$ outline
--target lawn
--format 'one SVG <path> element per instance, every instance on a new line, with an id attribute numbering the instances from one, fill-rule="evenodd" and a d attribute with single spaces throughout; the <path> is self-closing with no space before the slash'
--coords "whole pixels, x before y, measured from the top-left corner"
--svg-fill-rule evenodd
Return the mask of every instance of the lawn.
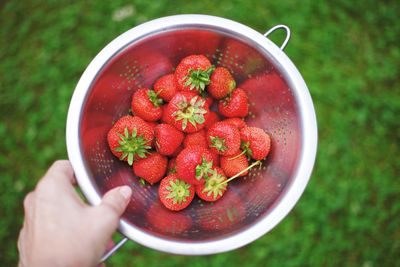
<path id="1" fill-rule="evenodd" d="M 0 2 L 0 241 L 0 266 L 14 266 L 18 258 L 16 243 L 23 216 L 22 201 L 25 194 L 33 189 L 37 181 L 55 158 L 66 158 L 65 125 L 69 102 L 79 77 L 93 57 L 109 42 L 123 32 L 145 21 L 168 15 L 186 13 L 200 13 L 220 16 L 241 22 L 263 33 L 274 25 L 282 23 L 289 25 L 293 35 L 285 51 L 301 72 L 311 92 L 318 117 L 319 139 L 318 156 L 310 183 L 300 201 L 285 220 L 268 234 L 249 245 L 235 251 L 207 257 L 187 257 L 170 255 L 154 251 L 131 242 L 110 259 L 108 266 L 159 266 L 160 262 L 166 266 L 397 266 L 400 253 L 400 119 L 400 25 L 398 21 L 400 6 L 397 1 L 254 1 L 210 1 L 122 1 L 26 1 L 10 0 Z M 272 39 L 279 43 L 283 38 L 277 33 Z"/>

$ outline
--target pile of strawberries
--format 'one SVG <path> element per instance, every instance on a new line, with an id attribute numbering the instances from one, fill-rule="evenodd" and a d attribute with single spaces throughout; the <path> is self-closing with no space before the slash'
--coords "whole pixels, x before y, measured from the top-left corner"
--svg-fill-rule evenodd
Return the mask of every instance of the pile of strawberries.
<path id="1" fill-rule="evenodd" d="M 228 182 L 240 176 L 245 176 L 249 169 L 259 164 L 269 154 L 271 141 L 269 135 L 259 128 L 247 126 L 244 119 L 248 114 L 248 99 L 245 91 L 236 87 L 236 83 L 229 70 L 223 67 L 216 67 L 203 55 L 191 55 L 182 59 L 174 73 L 160 77 L 153 86 L 153 90 L 146 88 L 139 89 L 133 94 L 131 105 L 133 116 L 129 115 L 121 117 L 108 132 L 108 143 L 112 153 L 120 159 L 132 165 L 134 174 L 152 185 L 160 181 L 159 198 L 166 208 L 176 211 L 181 210 L 188 206 L 196 195 L 206 201 L 215 201 L 221 198 L 227 189 Z"/>

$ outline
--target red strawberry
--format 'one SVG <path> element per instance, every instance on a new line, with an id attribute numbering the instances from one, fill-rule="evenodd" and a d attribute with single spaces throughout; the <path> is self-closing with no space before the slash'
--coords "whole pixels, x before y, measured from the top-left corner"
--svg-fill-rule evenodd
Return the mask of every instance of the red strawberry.
<path id="1" fill-rule="evenodd" d="M 167 174 L 175 174 L 176 172 L 176 158 L 171 158 L 168 163 L 167 170 Z"/>
<path id="2" fill-rule="evenodd" d="M 158 201 L 153 203 L 153 204 L 150 208 L 146 213 L 147 219 L 154 228 L 161 233 L 171 235 L 176 235 L 188 230 L 192 224 L 192 219 L 188 216 L 181 213 L 172 212 L 164 207 L 164 205 Z"/>
<path id="3" fill-rule="evenodd" d="M 197 209 L 197 218 L 205 218 L 207 219 L 200 220 L 199 224 L 203 229 L 208 230 L 215 230 L 219 231 L 226 230 L 231 227 L 239 225 L 246 217 L 246 210 L 243 202 L 239 196 L 234 192 L 232 190 L 228 190 L 220 200 L 214 203 L 207 203 Z"/>
<path id="4" fill-rule="evenodd" d="M 163 114 L 161 120 L 163 123 L 167 124 L 174 125 L 174 120 L 172 116 L 168 116 L 171 115 L 166 112 L 167 108 L 168 105 L 164 105 L 162 106 Z"/>
<path id="5" fill-rule="evenodd" d="M 207 134 L 207 141 L 211 151 L 213 151 L 221 155 L 226 156 L 230 156 L 235 154 L 239 151 L 240 145 L 240 135 L 239 131 L 236 127 L 231 124 L 222 121 L 216 123 L 208 129 Z"/>
<path id="6" fill-rule="evenodd" d="M 240 132 L 242 142 L 241 147 L 244 152 L 250 157 L 256 160 L 261 160 L 265 158 L 269 154 L 270 150 L 271 142 L 270 136 L 266 133 L 261 128 L 253 127 L 244 127 Z"/>
<path id="7" fill-rule="evenodd" d="M 208 106 L 205 105 L 205 101 L 199 96 L 193 93 L 185 92 L 178 92 L 168 104 L 167 108 L 165 112 L 168 117 L 166 120 L 173 122 L 174 126 L 178 129 L 186 133 L 191 133 L 196 132 L 204 128 L 205 124 L 208 119 L 209 110 Z"/>
<path id="8" fill-rule="evenodd" d="M 206 87 L 210 82 L 210 76 L 214 68 L 211 64 L 209 60 L 203 55 L 191 55 L 182 59 L 176 68 L 175 72 L 175 76 L 177 84 L 179 90 L 184 91 L 194 92 L 199 94 L 204 92 Z"/>
<path id="9" fill-rule="evenodd" d="M 210 78 L 210 83 L 207 89 L 207 91 L 213 98 L 217 99 L 221 99 L 227 96 L 235 89 L 236 85 L 236 83 L 234 79 L 230 73 L 229 70 L 223 67 L 217 67 L 213 72 Z"/>
<path id="10" fill-rule="evenodd" d="M 207 178 L 205 183 L 200 185 L 196 185 L 196 193 L 198 197 L 206 201 L 211 201 L 209 202 L 215 201 L 221 198 L 227 189 L 227 183 L 221 183 L 223 182 L 227 180 L 227 179 L 223 171 L 219 167 L 215 167 L 213 170 L 212 175 Z"/>
<path id="11" fill-rule="evenodd" d="M 202 147 L 198 146 L 189 146 L 181 151 L 176 160 L 176 168 L 179 178 L 191 184 L 196 185 L 204 183 L 206 178 L 210 175 L 213 165 L 213 158 L 210 152 L 206 149 Z"/>
<path id="12" fill-rule="evenodd" d="M 161 77 L 156 81 L 153 87 L 154 91 L 158 94 L 160 98 L 167 102 L 171 100 L 178 90 L 176 85 L 175 76 L 174 74 L 169 74 Z"/>
<path id="13" fill-rule="evenodd" d="M 210 110 L 208 119 L 205 124 L 205 129 L 209 129 L 213 124 L 221 120 L 220 116 L 215 112 L 211 111 Z"/>
<path id="14" fill-rule="evenodd" d="M 159 124 L 155 127 L 154 131 L 155 137 L 155 146 L 157 150 L 161 155 L 165 155 L 167 156 L 172 155 L 181 144 L 184 138 L 184 134 L 178 130 L 174 127 L 168 124 Z"/>
<path id="15" fill-rule="evenodd" d="M 157 183 L 165 174 L 168 162 L 167 157 L 163 156 L 156 152 L 153 152 L 147 156 L 147 158 L 137 160 L 133 164 L 133 171 L 138 177 L 142 178 L 151 184 Z"/>
<path id="16" fill-rule="evenodd" d="M 145 158 L 147 153 L 149 153 L 148 150 L 151 149 L 151 145 L 153 138 L 153 132 L 150 126 L 144 121 L 140 118 L 136 116 L 125 116 L 120 118 L 109 131 L 107 137 L 108 143 L 112 153 L 116 156 L 121 160 L 129 161 L 128 162 L 131 166 L 134 160 L 134 159 Z"/>
<path id="17" fill-rule="evenodd" d="M 197 145 L 206 148 L 208 148 L 208 144 L 206 138 L 206 134 L 204 130 L 204 129 L 194 133 L 188 134 L 187 134 L 184 139 L 183 144 L 185 148 L 189 146 Z"/>
<path id="18" fill-rule="evenodd" d="M 213 166 L 219 166 L 220 160 L 220 155 L 217 153 L 213 151 L 209 150 L 212 156 L 213 160 Z"/>
<path id="19" fill-rule="evenodd" d="M 227 118 L 229 119 L 225 119 L 224 122 L 231 124 L 238 128 L 238 130 L 240 130 L 245 127 L 247 126 L 245 121 L 241 118 Z"/>
<path id="20" fill-rule="evenodd" d="M 146 88 L 142 88 L 137 90 L 133 95 L 131 105 L 133 113 L 138 116 L 147 121 L 156 121 L 162 118 L 162 109 L 160 106 L 163 104 L 162 99 L 159 99 L 156 93 L 152 90 Z"/>
<path id="21" fill-rule="evenodd" d="M 164 206 L 170 210 L 177 211 L 181 210 L 185 208 L 190 204 L 194 197 L 195 189 L 193 185 L 189 184 L 178 178 L 178 176 L 174 174 L 171 174 L 166 177 L 162 179 L 159 187 L 159 197 Z"/>
<path id="22" fill-rule="evenodd" d="M 237 174 L 248 167 L 248 165 L 249 167 L 248 160 L 244 154 L 240 153 L 236 154 L 238 155 L 226 157 L 221 157 L 220 160 L 220 165 L 222 169 L 228 177 L 231 177 Z M 247 171 L 238 176 L 244 176 L 248 174 L 248 171 Z"/>
<path id="23" fill-rule="evenodd" d="M 183 144 L 181 144 L 175 151 L 171 156 L 172 157 L 177 157 L 179 154 L 184 148 Z"/>
<path id="24" fill-rule="evenodd" d="M 154 131 L 155 127 L 159 124 L 155 122 L 151 122 L 147 121 L 145 122 L 150 126 L 154 133 Z"/>
<path id="25" fill-rule="evenodd" d="M 237 89 L 233 91 L 231 95 L 226 98 L 219 101 L 218 106 L 219 111 L 223 116 L 231 118 L 232 117 L 246 117 L 248 114 L 248 100 L 247 95 L 245 91 L 239 88 L 237 88 Z"/>
<path id="26" fill-rule="evenodd" d="M 205 100 L 205 105 L 206 105 L 210 108 L 214 101 L 212 97 L 211 96 L 207 96 L 202 98 Z"/>

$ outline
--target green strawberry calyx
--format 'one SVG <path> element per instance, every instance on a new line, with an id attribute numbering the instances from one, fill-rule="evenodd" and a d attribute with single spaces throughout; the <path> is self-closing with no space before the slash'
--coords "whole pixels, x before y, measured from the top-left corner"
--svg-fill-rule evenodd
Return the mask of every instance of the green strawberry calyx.
<path id="1" fill-rule="evenodd" d="M 227 148 L 225 144 L 225 139 L 217 136 L 210 136 L 211 143 L 210 147 L 212 147 L 216 148 L 219 152 L 223 152 L 227 150 Z"/>
<path id="2" fill-rule="evenodd" d="M 200 93 L 204 93 L 206 85 L 209 85 L 212 72 L 215 70 L 215 66 L 210 66 L 207 70 L 197 69 L 189 69 L 188 71 L 188 75 L 186 75 L 183 79 L 185 82 L 185 86 L 190 86 L 190 90 L 196 90 Z"/>
<path id="3" fill-rule="evenodd" d="M 202 161 L 202 163 L 196 166 L 195 171 L 195 177 L 198 181 L 199 180 L 204 177 L 205 178 L 209 176 L 209 175 L 213 173 L 212 166 L 213 168 L 213 163 L 212 161 L 208 162 L 203 156 Z"/>
<path id="4" fill-rule="evenodd" d="M 159 93 L 163 90 L 161 90 L 157 93 L 153 90 L 148 90 L 147 93 L 148 96 L 150 101 L 152 102 L 155 107 L 158 107 L 162 105 L 163 104 L 163 100 L 162 99 L 158 97 Z"/>
<path id="5" fill-rule="evenodd" d="M 138 158 L 146 158 L 146 154 L 150 154 L 148 150 L 152 148 L 146 144 L 150 141 L 146 140 L 143 135 L 137 136 L 137 128 L 133 128 L 131 135 L 128 129 L 126 126 L 123 134 L 117 132 L 117 136 L 121 139 L 118 141 L 119 145 L 115 150 L 117 152 L 122 152 L 122 156 L 118 159 L 123 160 L 127 158 L 129 165 L 132 165 L 136 155 Z"/>
<path id="6" fill-rule="evenodd" d="M 212 175 L 207 179 L 206 180 L 204 190 L 203 188 L 202 193 L 206 193 L 208 197 L 212 195 L 213 195 L 214 201 L 218 196 L 222 196 L 226 190 L 227 184 L 225 183 L 221 183 L 227 178 L 223 175 L 219 174 L 216 170 L 212 170 Z"/>
<path id="7" fill-rule="evenodd" d="M 168 199 L 172 199 L 173 204 L 181 204 L 182 202 L 186 202 L 188 197 L 190 196 L 190 190 L 191 185 L 179 179 L 175 179 L 170 181 L 168 186 L 166 186 L 166 188 L 169 192 L 169 194 L 165 197 Z"/>
<path id="8" fill-rule="evenodd" d="M 249 158 L 251 158 L 253 152 L 252 151 L 250 148 L 250 142 L 248 142 L 242 141 L 241 144 L 242 154 L 244 154 Z"/>
<path id="9" fill-rule="evenodd" d="M 195 128 L 197 128 L 197 124 L 201 124 L 205 122 L 204 114 L 206 114 L 208 110 L 204 109 L 205 101 L 205 100 L 198 96 L 194 96 L 189 102 L 185 99 L 177 104 L 177 107 L 180 109 L 172 114 L 175 118 L 175 122 L 176 121 L 182 120 L 182 130 L 185 130 L 188 122 L 192 124 Z"/>

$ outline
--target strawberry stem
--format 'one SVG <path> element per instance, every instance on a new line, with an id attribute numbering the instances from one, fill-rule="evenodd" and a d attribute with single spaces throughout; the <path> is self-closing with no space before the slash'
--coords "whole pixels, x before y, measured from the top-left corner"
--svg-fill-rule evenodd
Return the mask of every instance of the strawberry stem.
<path id="1" fill-rule="evenodd" d="M 221 183 L 222 184 L 228 183 L 229 182 L 240 176 L 240 175 L 244 173 L 248 170 L 250 170 L 252 168 L 257 165 L 261 165 L 262 164 L 260 160 L 259 160 L 255 162 L 249 166 L 233 176 Z"/>
<path id="2" fill-rule="evenodd" d="M 237 158 L 246 153 L 246 152 L 244 149 L 241 153 L 233 157 L 227 159 L 229 160 L 233 160 Z"/>

